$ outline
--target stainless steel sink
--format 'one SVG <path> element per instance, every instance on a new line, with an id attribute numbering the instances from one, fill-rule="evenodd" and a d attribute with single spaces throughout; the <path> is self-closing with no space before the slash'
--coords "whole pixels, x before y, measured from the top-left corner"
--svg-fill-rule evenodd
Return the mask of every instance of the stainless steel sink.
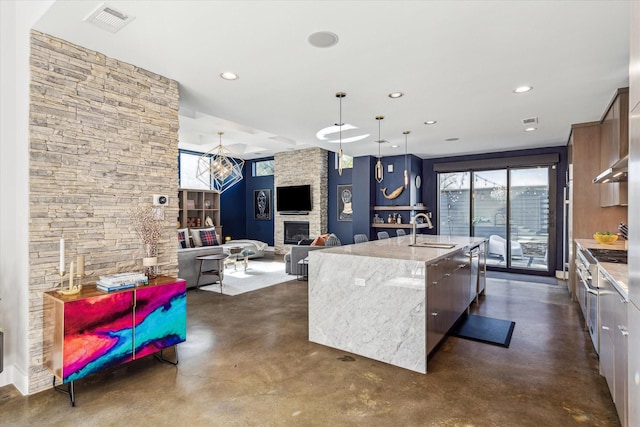
<path id="1" fill-rule="evenodd" d="M 453 248 L 457 245 L 455 244 L 448 243 L 429 242 L 425 242 L 421 243 L 409 244 L 410 247 L 417 247 L 430 248 L 445 249 L 449 249 Z"/>

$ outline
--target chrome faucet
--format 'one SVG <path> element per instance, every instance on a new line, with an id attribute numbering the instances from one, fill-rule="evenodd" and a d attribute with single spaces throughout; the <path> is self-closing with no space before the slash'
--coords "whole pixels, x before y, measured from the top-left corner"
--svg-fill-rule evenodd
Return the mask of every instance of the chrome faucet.
<path id="1" fill-rule="evenodd" d="M 424 218 L 428 224 L 428 228 L 432 230 L 433 226 L 428 215 L 425 213 L 418 213 L 411 219 L 412 227 L 412 244 L 414 245 L 416 244 L 417 218 L 420 217 Z"/>

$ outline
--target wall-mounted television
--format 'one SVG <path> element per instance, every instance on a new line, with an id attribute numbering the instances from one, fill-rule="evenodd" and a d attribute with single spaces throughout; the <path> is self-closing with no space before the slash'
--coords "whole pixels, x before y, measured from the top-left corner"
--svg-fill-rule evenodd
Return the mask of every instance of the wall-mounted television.
<path id="1" fill-rule="evenodd" d="M 295 186 L 281 186 L 276 188 L 276 210 L 281 213 L 307 213 L 312 211 L 311 185 L 297 185 Z"/>

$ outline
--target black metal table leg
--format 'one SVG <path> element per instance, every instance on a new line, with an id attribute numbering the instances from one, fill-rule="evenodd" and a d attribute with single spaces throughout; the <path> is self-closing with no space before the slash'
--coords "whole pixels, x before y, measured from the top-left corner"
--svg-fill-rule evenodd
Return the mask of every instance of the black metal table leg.
<path id="1" fill-rule="evenodd" d="M 57 377 L 53 376 L 53 388 L 57 391 L 69 395 L 70 401 L 71 406 L 75 407 L 75 398 L 74 381 L 69 382 L 68 384 L 68 388 L 67 390 L 63 389 L 56 385 L 56 378 Z"/>
<path id="2" fill-rule="evenodd" d="M 164 363 L 167 363 L 175 366 L 178 365 L 179 361 L 178 353 L 178 349 L 177 345 L 174 345 L 175 353 L 175 362 L 164 358 L 163 353 L 163 349 L 160 350 L 159 355 L 158 354 L 154 354 L 155 358 Z"/>

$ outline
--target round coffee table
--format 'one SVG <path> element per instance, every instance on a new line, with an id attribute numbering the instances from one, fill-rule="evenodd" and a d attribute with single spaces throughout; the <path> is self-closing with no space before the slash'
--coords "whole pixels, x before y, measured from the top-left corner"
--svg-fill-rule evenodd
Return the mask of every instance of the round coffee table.
<path id="1" fill-rule="evenodd" d="M 207 275 L 218 275 L 220 286 L 220 293 L 223 294 L 223 287 L 222 278 L 224 270 L 224 260 L 229 256 L 226 254 L 215 254 L 213 255 L 205 255 L 196 257 L 196 260 L 200 260 L 200 268 L 196 286 L 196 290 L 200 289 L 199 288 L 199 282 L 201 277 Z M 216 261 L 216 268 L 211 269 L 203 271 L 203 265 L 205 261 Z"/>

